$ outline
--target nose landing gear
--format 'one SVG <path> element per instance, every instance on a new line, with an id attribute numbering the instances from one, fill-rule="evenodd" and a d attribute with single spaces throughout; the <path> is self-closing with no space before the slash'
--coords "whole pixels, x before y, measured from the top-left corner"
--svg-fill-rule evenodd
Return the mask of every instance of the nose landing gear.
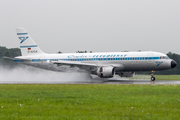
<path id="1" fill-rule="evenodd" d="M 155 72 L 155 71 L 152 70 L 151 73 L 151 81 L 155 81 L 155 77 L 153 76 Z"/>

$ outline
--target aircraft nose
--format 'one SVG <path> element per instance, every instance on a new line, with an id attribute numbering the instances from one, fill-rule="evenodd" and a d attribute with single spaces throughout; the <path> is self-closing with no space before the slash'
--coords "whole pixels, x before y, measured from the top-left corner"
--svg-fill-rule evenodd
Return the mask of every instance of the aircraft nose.
<path id="1" fill-rule="evenodd" d="M 171 68 L 174 68 L 177 64 L 173 59 L 171 62 Z"/>

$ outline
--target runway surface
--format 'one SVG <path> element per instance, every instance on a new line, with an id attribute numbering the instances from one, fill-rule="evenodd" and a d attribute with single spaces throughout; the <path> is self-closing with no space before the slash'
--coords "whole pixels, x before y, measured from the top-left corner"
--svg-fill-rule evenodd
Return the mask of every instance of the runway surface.
<path id="1" fill-rule="evenodd" d="M 129 80 L 129 78 L 127 78 L 116 76 L 112 78 L 108 79 L 102 78 L 104 79 L 97 77 L 99 76 L 93 75 L 89 76 L 89 74 L 81 73 L 64 73 L 49 71 L 41 69 L 37 69 L 32 67 L 27 66 L 29 67 L 19 67 L 12 69 L 10 69 L 0 68 L 0 84 L 180 84 L 180 80 L 156 80 L 155 82 L 151 82 L 149 76 L 142 76 L 145 78 L 137 78 L 137 80 Z"/>
<path id="2" fill-rule="evenodd" d="M 81 82 L 69 83 L 72 84 L 180 84 L 180 80 L 176 81 L 178 80 L 175 81 L 171 80 L 161 80 L 153 81 L 153 82 L 149 80 L 102 80 L 104 81 L 98 80 L 94 80 L 85 82 Z"/>
<path id="3" fill-rule="evenodd" d="M 12 81 L 0 80 L 0 84 L 180 84 L 180 80 L 158 80 L 151 82 L 153 81 L 147 80 L 125 80 L 109 79 L 111 80 L 107 79 L 103 80 L 99 79 L 94 79 L 92 80 L 83 80 L 77 81 L 79 80 L 73 81 L 74 80 L 70 81 L 65 81 L 67 80 L 62 81 L 62 80 L 60 81 L 56 80 L 36 81 L 30 80 L 32 81 L 26 81 L 20 80 Z"/>
<path id="4" fill-rule="evenodd" d="M 110 80 L 108 81 L 103 81 L 107 84 L 180 84 L 180 80 L 176 81 L 170 80 L 158 80 L 154 81 L 146 80 L 111 80 L 113 81 Z"/>

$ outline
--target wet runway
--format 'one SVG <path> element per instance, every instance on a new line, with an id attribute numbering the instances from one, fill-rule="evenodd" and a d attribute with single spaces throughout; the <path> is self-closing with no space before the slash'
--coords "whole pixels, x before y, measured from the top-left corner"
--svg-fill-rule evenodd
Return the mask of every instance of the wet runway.
<path id="1" fill-rule="evenodd" d="M 180 84 L 180 80 L 175 80 L 177 81 L 173 80 L 175 81 L 171 80 L 158 80 L 154 81 L 148 80 L 110 80 L 108 81 L 104 81 L 105 84 Z"/>
<path id="2" fill-rule="evenodd" d="M 27 67 L 17 67 L 19 68 L 10 69 L 0 68 L 0 84 L 180 84 L 180 80 L 157 80 L 153 82 L 152 83 L 149 77 L 151 76 L 142 76 L 139 78 L 131 80 L 128 80 L 131 78 L 127 78 L 116 76 L 112 78 L 107 79 L 105 78 L 99 78 L 98 76 L 94 75 L 89 76 L 89 74 L 81 73 L 63 73 L 36 69 L 35 68 Z"/>
<path id="3" fill-rule="evenodd" d="M 67 80 L 62 81 L 54 80 L 38 81 L 25 81 L 21 80 L 13 81 L 0 80 L 0 84 L 180 84 L 180 80 L 158 80 L 151 82 L 153 81 L 147 80 L 125 80 L 109 79 L 111 80 L 107 79 L 104 80 L 100 79 L 94 79 L 92 80 L 83 80 L 77 81 L 79 80 L 73 81 L 74 80 L 70 81 L 65 81 Z"/>
<path id="4" fill-rule="evenodd" d="M 100 80 L 93 80 L 91 81 L 81 82 L 69 83 L 72 84 L 180 84 L 180 80 L 158 80 L 154 81 L 148 80 L 102 80 L 104 81 Z"/>

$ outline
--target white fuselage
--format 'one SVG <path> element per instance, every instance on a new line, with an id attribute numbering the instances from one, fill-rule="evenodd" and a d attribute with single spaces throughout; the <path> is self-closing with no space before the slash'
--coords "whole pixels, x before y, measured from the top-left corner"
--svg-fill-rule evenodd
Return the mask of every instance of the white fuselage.
<path id="1" fill-rule="evenodd" d="M 97 65 L 98 66 L 111 66 L 111 65 L 115 67 L 116 72 L 121 71 L 119 72 L 126 71 L 144 71 L 159 70 L 163 70 L 170 69 L 171 67 L 171 62 L 172 60 L 168 58 L 165 54 L 157 52 L 111 52 L 107 53 L 83 53 L 55 54 L 47 54 L 33 55 L 16 57 L 14 61 L 16 61 L 29 65 L 45 69 L 56 71 L 67 71 L 67 68 L 66 70 L 64 69 L 68 67 L 66 66 L 56 67 L 58 66 L 50 62 L 52 61 L 70 61 L 76 63 L 92 63 Z M 16 60 L 16 58 L 21 59 L 29 59 L 32 61 L 22 61 Z"/>

